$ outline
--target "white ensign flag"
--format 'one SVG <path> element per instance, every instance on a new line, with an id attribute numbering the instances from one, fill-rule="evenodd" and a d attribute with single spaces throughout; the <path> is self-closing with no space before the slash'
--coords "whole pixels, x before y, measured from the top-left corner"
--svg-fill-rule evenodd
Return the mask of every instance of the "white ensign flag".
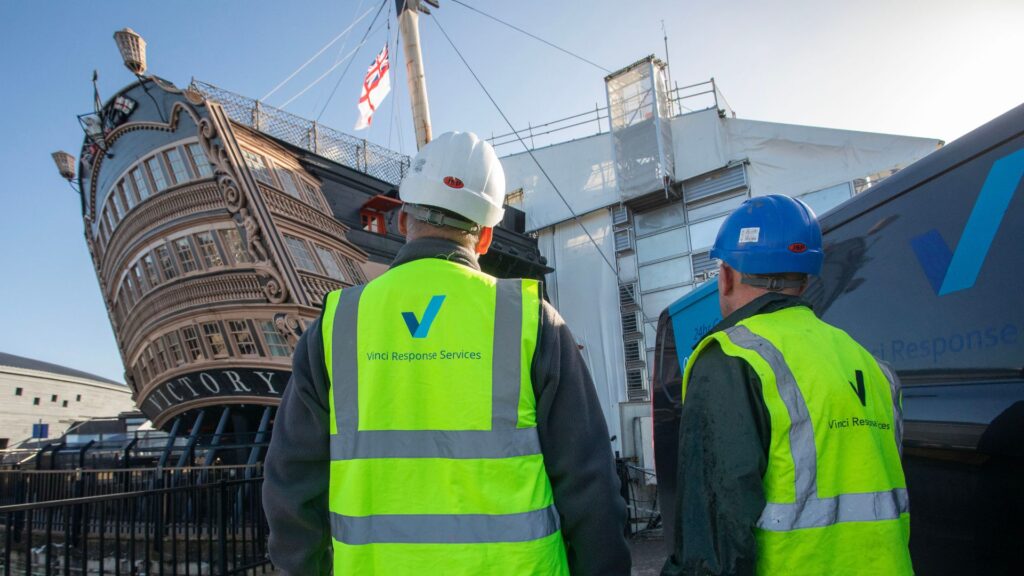
<path id="1" fill-rule="evenodd" d="M 386 45 L 369 68 L 363 82 L 361 95 L 358 104 L 360 116 L 355 125 L 354 130 L 365 129 L 371 125 L 373 113 L 390 91 L 390 81 L 388 53 L 388 48 Z"/>

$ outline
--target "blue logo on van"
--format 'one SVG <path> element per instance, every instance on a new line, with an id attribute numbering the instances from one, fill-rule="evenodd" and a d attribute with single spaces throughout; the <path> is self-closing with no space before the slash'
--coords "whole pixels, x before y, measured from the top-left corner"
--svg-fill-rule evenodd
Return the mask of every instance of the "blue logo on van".
<path id="1" fill-rule="evenodd" d="M 983 185 L 955 251 L 951 251 L 938 230 L 934 229 L 911 239 L 911 245 L 928 279 L 937 295 L 941 296 L 973 287 L 1004 216 L 1024 173 L 1024 148 L 995 161 Z"/>
<path id="2" fill-rule="evenodd" d="M 435 295 L 431 299 L 426 308 L 421 319 L 417 319 L 416 315 L 412 312 L 402 312 L 402 315 L 413 338 L 426 338 L 446 296 L 444 295 Z"/>

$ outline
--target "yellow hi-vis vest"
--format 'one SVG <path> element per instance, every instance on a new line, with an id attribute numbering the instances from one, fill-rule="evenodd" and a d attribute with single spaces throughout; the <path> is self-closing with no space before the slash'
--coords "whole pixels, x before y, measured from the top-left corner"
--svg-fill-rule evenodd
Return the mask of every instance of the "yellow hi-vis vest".
<path id="1" fill-rule="evenodd" d="M 819 320 L 808 307 L 792 307 L 746 319 L 730 328 L 707 335 L 690 357 L 683 375 L 683 396 L 696 358 L 711 341 L 718 342 L 725 354 L 745 360 L 759 376 L 763 398 L 770 417 L 771 435 L 767 467 L 763 480 L 767 503 L 755 527 L 758 574 L 899 575 L 913 573 L 909 551 L 909 505 L 900 456 L 901 428 L 901 404 L 898 380 L 846 333 Z"/>
<path id="2" fill-rule="evenodd" d="M 326 365 L 331 385 L 329 516 L 333 541 L 334 575 L 568 575 L 566 552 L 536 429 L 536 408 L 530 372 L 537 341 L 541 305 L 536 280 L 500 280 L 449 261 L 427 258 L 397 266 L 368 284 L 328 294 L 322 324 Z"/>

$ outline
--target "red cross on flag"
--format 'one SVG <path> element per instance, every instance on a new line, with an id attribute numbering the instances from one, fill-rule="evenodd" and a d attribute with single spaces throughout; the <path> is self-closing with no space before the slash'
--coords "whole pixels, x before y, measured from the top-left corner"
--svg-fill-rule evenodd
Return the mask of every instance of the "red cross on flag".
<path id="1" fill-rule="evenodd" d="M 390 68 L 388 56 L 388 48 L 386 44 L 369 68 L 363 82 L 361 95 L 358 104 L 360 116 L 355 125 L 354 130 L 360 130 L 369 127 L 372 122 L 372 116 L 376 109 L 390 91 L 390 77 L 389 72 Z"/>

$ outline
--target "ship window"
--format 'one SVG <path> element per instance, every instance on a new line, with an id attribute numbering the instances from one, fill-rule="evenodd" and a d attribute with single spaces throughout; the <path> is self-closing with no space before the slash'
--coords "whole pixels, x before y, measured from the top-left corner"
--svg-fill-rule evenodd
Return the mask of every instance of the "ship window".
<path id="1" fill-rule="evenodd" d="M 165 345 L 163 339 L 157 339 L 152 343 L 155 350 L 155 355 L 158 367 L 161 372 L 166 371 L 169 365 Z"/>
<path id="2" fill-rule="evenodd" d="M 115 215 L 122 220 L 127 213 L 123 200 L 119 194 L 117 189 L 113 189 L 111 192 L 111 198 L 113 202 L 113 206 L 115 211 Z"/>
<path id="3" fill-rule="evenodd" d="M 187 149 L 194 166 L 200 177 L 205 178 L 210 177 L 214 174 L 212 168 L 202 147 L 198 143 L 187 144 Z"/>
<path id="4" fill-rule="evenodd" d="M 147 253 L 142 257 L 141 262 L 146 275 L 146 277 L 151 287 L 155 287 L 161 283 L 161 279 L 157 270 L 155 262 L 151 254 Z"/>
<path id="5" fill-rule="evenodd" d="M 56 395 L 51 395 L 51 402 L 56 402 L 58 398 L 58 396 Z"/>
<path id="6" fill-rule="evenodd" d="M 344 256 L 340 256 L 351 279 L 352 283 L 361 283 L 366 281 L 366 278 L 360 266 L 350 258 Z"/>
<path id="7" fill-rule="evenodd" d="M 242 264 L 251 262 L 250 256 L 242 242 L 239 231 L 235 228 L 220 230 L 222 244 L 234 264 Z"/>
<path id="8" fill-rule="evenodd" d="M 120 198 L 126 209 L 126 212 L 131 210 L 135 206 L 136 202 L 135 199 L 129 190 L 131 189 L 126 189 L 122 181 L 117 184 L 116 193 Z"/>
<path id="9" fill-rule="evenodd" d="M 132 170 L 130 174 L 131 178 L 140 199 L 140 201 L 145 200 L 150 194 L 149 187 L 144 175 L 140 169 L 138 168 Z"/>
<path id="10" fill-rule="evenodd" d="M 33 400 L 33 405 L 40 405 L 40 399 L 39 397 L 35 397 Z"/>
<path id="11" fill-rule="evenodd" d="M 318 273 L 319 271 L 313 258 L 309 251 L 307 246 L 304 240 L 293 236 L 285 235 L 284 237 L 297 268 L 308 271 Z"/>
<path id="12" fill-rule="evenodd" d="M 82 397 L 81 394 L 77 394 L 79 395 L 76 395 L 76 402 L 80 402 Z"/>
<path id="13" fill-rule="evenodd" d="M 15 395 L 18 396 L 22 396 L 23 394 L 23 388 L 19 387 L 15 389 Z"/>
<path id="14" fill-rule="evenodd" d="M 151 377 L 155 377 L 158 372 L 156 364 L 155 356 L 151 346 L 147 346 L 144 350 L 143 354 L 145 363 L 147 367 L 148 373 Z"/>
<path id="15" fill-rule="evenodd" d="M 176 277 L 178 273 L 174 263 L 172 255 L 166 245 L 160 245 L 155 248 L 155 253 L 164 277 L 164 278 L 169 280 Z"/>
<path id="16" fill-rule="evenodd" d="M 302 198 L 293 175 L 290 171 L 282 168 L 277 168 L 276 170 L 278 178 L 281 182 L 282 188 L 286 193 L 295 198 L 301 200 Z"/>
<path id="17" fill-rule="evenodd" d="M 242 320 L 232 320 L 228 322 L 228 329 L 237 347 L 239 354 L 245 356 L 258 356 L 259 352 L 253 334 L 246 321 Z"/>
<path id="18" fill-rule="evenodd" d="M 63 401 L 62 402 L 62 407 L 67 408 L 68 406 L 68 402 L 69 401 L 65 400 Z"/>
<path id="19" fill-rule="evenodd" d="M 169 363 L 173 363 L 174 366 L 180 366 L 185 364 L 185 359 L 178 333 L 174 331 L 164 335 L 167 350 Z"/>
<path id="20" fill-rule="evenodd" d="M 140 358 L 136 365 L 136 372 L 140 375 L 140 379 L 142 384 L 148 383 L 150 380 L 150 376 L 143 357 L 140 354 Z"/>
<path id="21" fill-rule="evenodd" d="M 134 307 L 136 300 L 136 296 L 131 275 L 126 275 L 122 284 L 121 293 L 126 300 L 129 307 Z"/>
<path id="22" fill-rule="evenodd" d="M 102 214 L 105 221 L 109 229 L 113 230 L 116 226 L 116 221 L 112 220 L 110 210 L 106 207 L 105 207 Z"/>
<path id="23" fill-rule="evenodd" d="M 167 188 L 167 179 L 164 173 L 163 167 L 159 157 L 151 157 L 145 161 L 148 167 L 155 185 L 156 191 L 161 191 Z"/>
<path id="24" fill-rule="evenodd" d="M 181 265 L 182 273 L 188 273 L 197 270 L 196 258 L 189 240 L 186 236 L 185 238 L 180 238 L 174 241 L 175 252 Z"/>
<path id="25" fill-rule="evenodd" d="M 257 181 L 275 187 L 277 186 L 263 157 L 260 155 L 242 148 L 242 154 L 245 162 L 248 167 Z"/>
<path id="26" fill-rule="evenodd" d="M 142 296 L 147 290 L 147 286 L 143 278 L 142 272 L 139 265 L 137 264 L 132 267 L 131 271 L 133 275 L 134 284 L 136 289 L 137 289 L 140 300 Z"/>
<path id="27" fill-rule="evenodd" d="M 340 281 L 347 281 L 331 249 L 319 245 L 315 245 L 315 249 L 324 268 L 328 276 Z"/>
<path id="28" fill-rule="evenodd" d="M 202 323 L 203 332 L 207 343 L 212 353 L 214 358 L 222 358 L 227 357 L 229 353 L 220 325 L 216 322 Z"/>
<path id="29" fill-rule="evenodd" d="M 313 206 L 321 209 L 326 208 L 321 198 L 322 198 L 318 190 L 309 183 L 303 182 L 303 187 L 307 202 Z"/>
<path id="30" fill-rule="evenodd" d="M 202 255 L 204 263 L 207 268 L 223 266 L 224 262 L 211 232 L 207 231 L 195 235 L 200 252 Z"/>
<path id="31" fill-rule="evenodd" d="M 204 358 L 204 354 L 196 328 L 193 326 L 187 326 L 182 328 L 182 333 L 184 337 L 186 351 L 191 362 Z"/>
<path id="32" fill-rule="evenodd" d="M 126 180 L 122 179 L 118 184 L 118 188 L 126 202 L 126 204 L 129 210 L 133 208 L 138 202 L 138 198 L 135 194 L 133 187 Z"/>
<path id="33" fill-rule="evenodd" d="M 260 325 L 262 334 L 271 356 L 280 357 L 287 357 L 291 355 L 291 351 L 287 342 L 276 329 L 274 325 L 271 321 L 260 321 Z"/>
<path id="34" fill-rule="evenodd" d="M 165 153 L 167 161 L 171 169 L 171 175 L 175 184 L 181 184 L 187 182 L 190 178 L 189 172 L 181 155 L 177 148 L 172 148 Z"/>

